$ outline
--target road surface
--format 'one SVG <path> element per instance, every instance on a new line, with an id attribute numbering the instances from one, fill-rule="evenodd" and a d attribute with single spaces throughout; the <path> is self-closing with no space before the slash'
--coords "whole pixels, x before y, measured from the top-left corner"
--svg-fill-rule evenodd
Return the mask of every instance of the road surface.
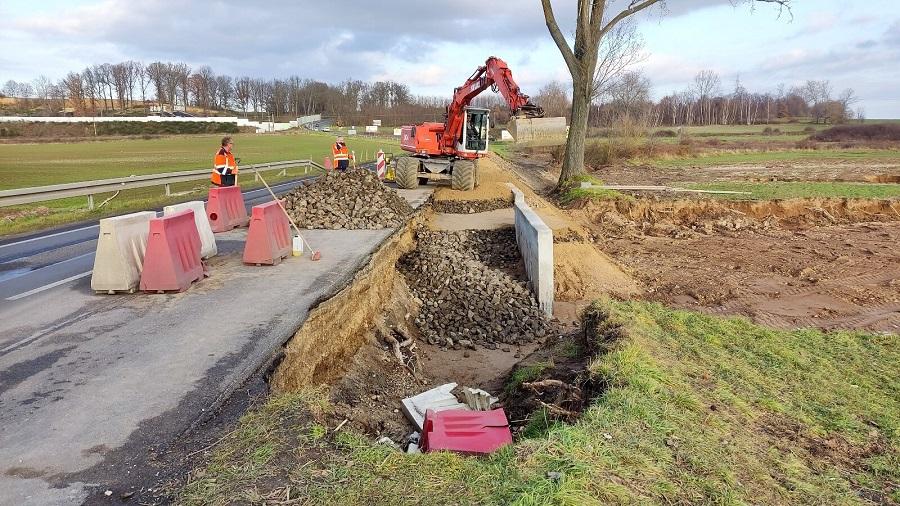
<path id="1" fill-rule="evenodd" d="M 216 235 L 220 254 L 209 261 L 210 276 L 180 294 L 141 294 L 95 295 L 88 284 L 97 230 L 94 224 L 0 245 L 0 260 L 5 268 L 0 301 L 0 504 L 80 504 L 84 499 L 146 464 L 154 449 L 185 434 L 210 411 L 218 408 L 238 388 L 276 355 L 282 344 L 296 332 L 315 303 L 341 289 L 393 230 L 341 231 L 309 231 L 304 235 L 323 255 L 318 263 L 305 258 L 290 258 L 278 266 L 243 266 L 241 256 L 246 229 Z M 428 196 L 428 190 L 403 191 L 406 198 L 420 205 Z"/>

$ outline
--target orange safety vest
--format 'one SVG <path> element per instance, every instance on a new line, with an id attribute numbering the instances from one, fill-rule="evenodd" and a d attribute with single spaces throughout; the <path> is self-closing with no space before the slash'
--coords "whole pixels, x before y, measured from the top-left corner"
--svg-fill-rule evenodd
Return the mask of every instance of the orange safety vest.
<path id="1" fill-rule="evenodd" d="M 342 146 L 337 143 L 332 145 L 333 164 L 333 168 L 337 169 L 339 166 L 339 160 L 348 160 L 353 159 L 346 144 L 342 145 Z"/>
<path id="2" fill-rule="evenodd" d="M 214 184 L 221 185 L 222 183 L 222 175 L 238 173 L 238 168 L 233 153 L 226 151 L 225 148 L 221 148 L 216 154 L 214 158 L 214 167 L 211 176 L 211 180 Z"/>

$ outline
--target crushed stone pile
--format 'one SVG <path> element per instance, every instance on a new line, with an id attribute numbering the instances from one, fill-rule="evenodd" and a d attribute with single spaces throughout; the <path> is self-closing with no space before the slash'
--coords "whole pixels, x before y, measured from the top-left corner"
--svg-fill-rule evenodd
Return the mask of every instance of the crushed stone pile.
<path id="1" fill-rule="evenodd" d="M 504 344 L 523 344 L 545 336 L 550 331 L 550 324 L 524 282 L 517 279 L 507 272 L 520 264 L 513 229 L 473 231 L 441 232 L 419 228 L 417 232 L 418 248 L 400 259 L 398 264 L 420 309 L 415 322 L 428 343 L 453 347 L 457 345 L 473 348 L 478 344 L 494 350 Z"/>
<path id="2" fill-rule="evenodd" d="M 513 203 L 511 199 L 494 198 L 486 200 L 470 200 L 466 201 L 458 200 L 443 200 L 434 202 L 433 207 L 436 212 L 451 214 L 469 214 L 485 212 L 508 208 L 512 207 Z"/>
<path id="3" fill-rule="evenodd" d="M 375 173 L 363 168 L 342 173 L 330 170 L 310 184 L 299 187 L 285 196 L 284 206 L 300 228 L 310 229 L 376 229 L 393 228 L 401 225 L 413 210 L 409 203 L 393 190 L 383 185 Z"/>

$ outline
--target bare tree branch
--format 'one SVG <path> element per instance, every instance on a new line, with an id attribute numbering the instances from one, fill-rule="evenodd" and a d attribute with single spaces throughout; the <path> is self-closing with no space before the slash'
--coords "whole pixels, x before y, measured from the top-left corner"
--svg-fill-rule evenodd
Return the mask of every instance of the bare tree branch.
<path id="1" fill-rule="evenodd" d="M 620 21 L 649 7 L 662 1 L 663 0 L 644 0 L 636 4 L 634 0 L 629 7 L 618 14 L 607 23 L 600 31 L 599 36 L 601 38 Z"/>
<path id="2" fill-rule="evenodd" d="M 570 48 L 557 23 L 555 18 L 550 0 L 541 0 L 546 23 L 551 36 L 559 49 L 568 68 L 571 74 L 574 75 L 579 72 L 579 67 L 571 48 Z"/>

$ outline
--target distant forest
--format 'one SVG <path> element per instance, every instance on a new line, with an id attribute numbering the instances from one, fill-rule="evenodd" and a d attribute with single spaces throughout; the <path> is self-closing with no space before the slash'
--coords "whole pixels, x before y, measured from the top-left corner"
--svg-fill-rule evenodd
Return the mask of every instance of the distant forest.
<path id="1" fill-rule="evenodd" d="M 203 115 L 240 115 L 281 120 L 312 114 L 322 114 L 346 125 L 366 124 L 373 119 L 381 119 L 387 126 L 422 121 L 441 121 L 453 90 L 448 88 L 446 96 L 422 96 L 411 93 L 408 84 L 391 81 L 368 82 L 350 79 L 337 84 L 293 76 L 283 79 L 264 79 L 216 74 L 208 65 L 193 69 L 185 63 L 128 61 L 93 65 L 57 81 L 41 76 L 30 82 L 6 81 L 0 90 L 3 96 L 16 98 L 15 102 L 0 105 L 2 114 L 33 115 L 145 115 L 155 106 L 183 106 Z M 864 119 L 864 111 L 852 109 L 858 98 L 848 89 L 836 94 L 828 81 L 811 80 L 796 86 L 779 85 L 773 92 L 754 92 L 745 88 L 738 77 L 727 92 L 719 75 L 709 70 L 698 73 L 687 89 L 669 94 L 656 101 L 651 97 L 651 81 L 640 71 L 624 71 L 597 90 L 590 122 L 592 126 L 607 126 L 628 122 L 650 127 L 662 126 L 769 123 L 775 121 L 805 120 L 820 123 L 838 123 Z M 532 99 L 544 108 L 548 116 L 567 116 L 569 106 L 569 84 L 552 81 L 538 90 Z M 491 108 L 495 123 L 505 123 L 510 117 L 502 96 L 485 92 L 474 105 Z"/>

